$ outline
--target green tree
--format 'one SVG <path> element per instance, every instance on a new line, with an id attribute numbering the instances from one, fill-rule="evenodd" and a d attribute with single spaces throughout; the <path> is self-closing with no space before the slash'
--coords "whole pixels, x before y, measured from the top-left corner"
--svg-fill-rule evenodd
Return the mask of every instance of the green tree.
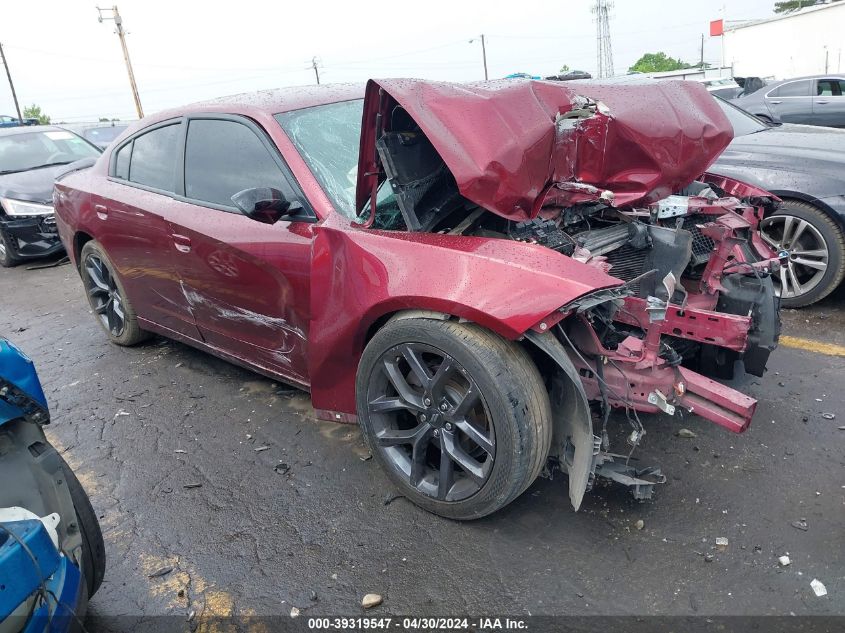
<path id="1" fill-rule="evenodd" d="M 46 125 L 50 124 L 51 120 L 49 116 L 43 113 L 40 107 L 34 104 L 24 108 L 23 115 L 24 118 L 34 118 L 38 120 L 40 125 Z"/>
<path id="2" fill-rule="evenodd" d="M 774 12 L 780 14 L 790 13 L 807 7 L 823 4 L 829 1 L 835 2 L 840 0 L 787 0 L 775 2 Z"/>
<path id="3" fill-rule="evenodd" d="M 564 64 L 565 65 L 562 65 L 559 72 L 561 73 L 559 74 L 565 74 L 570 71 L 570 67 L 568 65 Z"/>
<path id="4" fill-rule="evenodd" d="M 655 53 L 646 53 L 632 66 L 628 70 L 630 73 L 637 72 L 641 73 L 662 72 L 691 68 L 695 67 L 695 65 L 688 64 L 680 60 L 668 56 L 663 52 L 657 52 Z"/>

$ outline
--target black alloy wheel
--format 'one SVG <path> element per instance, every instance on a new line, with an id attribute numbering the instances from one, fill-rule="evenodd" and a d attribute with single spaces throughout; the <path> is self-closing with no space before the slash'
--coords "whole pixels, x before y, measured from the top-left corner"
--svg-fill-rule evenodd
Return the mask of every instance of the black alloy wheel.
<path id="1" fill-rule="evenodd" d="M 475 324 L 423 317 L 400 317 L 387 322 L 369 341 L 359 363 L 356 385 L 358 420 L 373 457 L 404 496 L 423 509 L 452 519 L 469 520 L 485 516 L 509 504 L 531 484 L 547 462 L 552 434 L 551 409 L 545 383 L 525 348 Z"/>
<path id="2" fill-rule="evenodd" d="M 457 361 L 448 354 L 430 346 L 418 343 L 404 343 L 388 349 L 378 361 L 378 368 L 369 385 L 367 399 L 377 446 L 389 463 L 406 477 L 409 484 L 422 494 L 444 501 L 463 500 L 478 492 L 488 479 L 495 456 L 495 434 L 476 382 Z"/>
<path id="3" fill-rule="evenodd" d="M 84 263 L 87 283 L 86 288 L 91 306 L 104 328 L 114 336 L 119 337 L 123 334 L 126 323 L 126 318 L 123 306 L 123 300 L 114 278 L 108 267 L 97 254 L 89 254 Z"/>

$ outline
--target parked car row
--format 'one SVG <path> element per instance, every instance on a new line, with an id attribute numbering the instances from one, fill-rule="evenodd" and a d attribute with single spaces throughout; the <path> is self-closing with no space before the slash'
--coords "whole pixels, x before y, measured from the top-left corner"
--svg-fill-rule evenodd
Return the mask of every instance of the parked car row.
<path id="1" fill-rule="evenodd" d="M 30 126 L 39 124 L 39 120 L 35 118 L 27 118 L 19 119 L 16 117 L 8 115 L 0 115 L 0 128 L 8 128 L 22 126 Z"/>

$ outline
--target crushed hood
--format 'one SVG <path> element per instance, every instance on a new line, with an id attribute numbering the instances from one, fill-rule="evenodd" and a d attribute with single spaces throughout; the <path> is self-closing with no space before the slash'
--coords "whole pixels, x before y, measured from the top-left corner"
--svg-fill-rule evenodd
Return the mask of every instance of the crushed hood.
<path id="1" fill-rule="evenodd" d="M 567 205 L 600 198 L 619 207 L 646 204 L 663 198 L 691 183 L 697 176 L 706 170 L 732 140 L 732 127 L 715 100 L 698 82 L 670 81 L 647 85 L 562 84 L 558 82 L 507 80 L 468 84 L 395 79 L 368 81 L 365 98 L 356 195 L 357 211 L 363 211 L 373 190 L 385 177 L 379 166 L 375 143 L 380 132 L 389 129 L 390 115 L 397 105 L 405 109 L 420 127 L 453 174 L 462 196 L 497 214 L 517 221 L 534 218 L 545 204 Z M 601 195 L 609 190 L 614 196 Z"/>

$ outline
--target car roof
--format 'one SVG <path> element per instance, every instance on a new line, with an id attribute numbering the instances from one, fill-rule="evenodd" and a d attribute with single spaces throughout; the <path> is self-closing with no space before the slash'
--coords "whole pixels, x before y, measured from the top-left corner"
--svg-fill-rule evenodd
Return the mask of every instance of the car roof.
<path id="1" fill-rule="evenodd" d="M 349 83 L 347 84 L 329 84 L 288 87 L 231 95 L 194 103 L 163 111 L 144 119 L 145 126 L 154 120 L 163 120 L 190 113 L 235 111 L 247 114 L 251 112 L 261 112 L 267 114 L 276 114 L 326 104 L 364 98 L 365 83 Z"/>
<path id="2" fill-rule="evenodd" d="M 819 79 L 845 79 L 845 76 L 840 73 L 831 73 L 829 74 L 821 74 L 817 75 L 796 77 L 777 81 L 770 82 L 765 86 L 772 87 L 782 84 L 795 81 Z"/>
<path id="3" fill-rule="evenodd" d="M 0 136 L 8 136 L 27 133 L 50 131 L 68 131 L 61 127 L 48 125 L 39 125 L 37 126 L 19 126 L 7 128 L 0 128 Z"/>

